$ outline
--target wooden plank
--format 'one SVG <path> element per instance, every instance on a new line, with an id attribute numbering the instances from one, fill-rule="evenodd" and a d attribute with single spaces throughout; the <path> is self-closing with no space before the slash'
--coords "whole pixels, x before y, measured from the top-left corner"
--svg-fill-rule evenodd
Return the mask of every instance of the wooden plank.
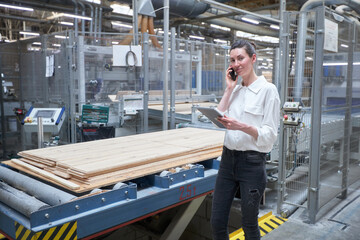
<path id="1" fill-rule="evenodd" d="M 216 158 L 221 155 L 222 150 L 218 149 L 218 150 L 205 154 L 198 154 L 191 156 L 183 157 L 181 160 L 180 157 L 176 159 L 170 159 L 145 165 L 132 168 L 124 169 L 110 174 L 102 178 L 101 174 L 98 179 L 92 180 L 91 178 L 87 181 L 74 178 L 69 179 L 67 181 L 75 184 L 80 186 L 79 189 L 72 189 L 62 185 L 61 186 L 71 191 L 78 193 L 82 193 L 90 191 L 94 189 L 115 184 L 119 182 L 123 182 L 148 175 L 157 173 L 167 169 L 172 168 L 191 163 L 196 163 L 205 160 L 209 159 Z M 59 185 L 59 183 L 42 175 L 38 175 L 34 172 L 30 170 L 19 165 L 14 164 L 10 161 L 5 161 L 2 163 L 7 165 L 29 174 L 40 178 L 46 181 Z"/>
<path id="2" fill-rule="evenodd" d="M 134 135 L 129 136 L 61 146 L 41 149 L 23 151 L 22 154 L 30 164 L 32 160 L 38 164 L 45 164 L 44 169 L 69 181 L 80 185 L 79 189 L 72 191 L 81 192 L 86 191 L 95 186 L 104 186 L 119 181 L 124 181 L 129 178 L 134 178 L 151 174 L 173 167 L 198 161 L 207 160 L 203 157 L 216 157 L 221 154 L 224 135 L 225 131 L 193 128 L 184 128 L 172 130 Z M 29 173 L 36 175 L 38 173 Z M 51 167 L 48 163 L 52 163 Z"/>
<path id="3" fill-rule="evenodd" d="M 88 183 L 93 183 L 104 181 L 108 182 L 112 182 L 111 178 L 112 179 L 116 178 L 116 181 L 125 181 L 124 176 L 131 176 L 136 178 L 144 176 L 151 174 L 157 173 L 170 168 L 174 168 L 183 165 L 190 164 L 209 159 L 216 158 L 221 155 L 222 149 L 216 149 L 200 155 L 198 153 L 190 155 L 177 157 L 178 158 L 169 159 L 148 164 L 138 166 L 109 173 L 93 177 L 88 178 Z"/>
<path id="4" fill-rule="evenodd" d="M 31 165 L 21 161 L 21 160 L 16 159 L 12 159 L 11 162 L 15 163 L 15 164 L 23 167 L 32 171 L 33 172 L 38 174 L 42 176 L 50 179 L 70 189 L 75 190 L 80 188 L 80 186 L 71 182 L 56 176 L 55 175 L 48 172 L 40 169 Z"/>
<path id="5" fill-rule="evenodd" d="M 37 157 L 44 156 L 45 160 L 50 154 L 52 160 L 56 160 L 56 165 L 60 167 L 70 169 L 80 174 L 87 174 L 91 176 L 114 170 L 118 170 L 127 166 L 133 166 L 151 162 L 169 157 L 175 157 L 179 154 L 185 154 L 192 151 L 215 145 L 220 146 L 223 140 L 223 132 L 218 131 L 190 128 L 179 129 L 152 133 L 135 135 L 121 138 L 96 141 L 90 142 L 87 144 L 82 143 L 68 145 L 45 149 L 33 150 Z M 139 151 L 140 146 L 144 149 L 143 152 Z M 31 149 L 25 153 L 31 155 Z"/>

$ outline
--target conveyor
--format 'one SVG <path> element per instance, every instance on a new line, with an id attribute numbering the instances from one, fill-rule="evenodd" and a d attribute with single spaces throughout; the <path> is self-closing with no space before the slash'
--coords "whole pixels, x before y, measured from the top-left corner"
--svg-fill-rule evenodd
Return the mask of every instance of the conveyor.
<path id="1" fill-rule="evenodd" d="M 171 208 L 191 201 L 198 202 L 198 207 L 206 194 L 212 193 L 214 186 L 220 160 L 210 159 L 193 165 L 188 169 L 181 169 L 175 172 L 163 172 L 106 187 L 84 195 L 76 196 L 59 188 L 17 172 L 4 165 L 0 166 L 0 177 L 3 181 L 0 186 L 0 190 L 5 192 L 16 200 L 22 199 L 17 205 L 2 196 L 0 204 L 0 232 L 10 239 L 55 239 L 55 237 L 63 237 L 69 239 L 91 239 Z M 27 204 L 29 199 L 36 201 L 40 205 Z M 19 198 L 11 190 L 22 194 Z M 21 202 L 24 206 L 20 209 Z M 10 179 L 6 175 L 12 176 Z M 175 226 L 177 224 L 169 224 Z"/>

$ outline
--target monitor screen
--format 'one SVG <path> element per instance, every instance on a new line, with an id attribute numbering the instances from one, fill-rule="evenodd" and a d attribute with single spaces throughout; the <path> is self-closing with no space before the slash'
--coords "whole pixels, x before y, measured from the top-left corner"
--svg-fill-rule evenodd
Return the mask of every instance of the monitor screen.
<path id="1" fill-rule="evenodd" d="M 52 118 L 54 116 L 55 112 L 55 110 L 38 110 L 36 114 L 35 113 L 35 118 L 41 117 L 46 118 Z"/>

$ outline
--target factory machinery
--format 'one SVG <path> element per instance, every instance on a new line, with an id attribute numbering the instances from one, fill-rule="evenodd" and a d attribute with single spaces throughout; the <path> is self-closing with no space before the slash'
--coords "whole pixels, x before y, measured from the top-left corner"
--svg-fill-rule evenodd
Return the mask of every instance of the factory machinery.
<path id="1" fill-rule="evenodd" d="M 179 229 L 185 229 L 184 222 L 189 222 L 206 195 L 213 191 L 219 163 L 218 159 L 210 159 L 198 163 L 189 165 L 185 168 L 178 168 L 173 171 L 166 171 L 125 182 L 118 183 L 113 185 L 80 194 L 68 191 L 48 182 L 29 177 L 22 172 L 18 172 L 4 164 L 0 168 L 0 175 L 2 180 L 0 184 L 0 232 L 10 239 L 66 239 L 89 239 L 99 236 L 158 213 L 191 201 L 187 211 L 183 213 L 184 218 L 181 223 L 174 221 L 165 232 L 161 239 L 171 239 L 172 234 L 179 234 Z"/>

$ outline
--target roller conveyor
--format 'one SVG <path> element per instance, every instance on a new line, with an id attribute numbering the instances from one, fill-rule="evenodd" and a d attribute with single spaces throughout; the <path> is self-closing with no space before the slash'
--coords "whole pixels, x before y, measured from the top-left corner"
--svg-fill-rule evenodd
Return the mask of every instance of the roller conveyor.
<path id="1" fill-rule="evenodd" d="M 106 187 L 98 191 L 79 196 L 74 195 L 4 167 L 0 165 L 0 177 L 6 185 L 15 185 L 10 188 L 19 187 L 23 181 L 30 183 L 26 186 L 16 190 L 27 196 L 23 201 L 24 208 L 27 209 L 27 199 L 33 198 L 44 204 L 35 209 L 24 211 L 4 200 L 0 204 L 0 232 L 12 240 L 27 236 L 20 239 L 30 239 L 34 236 L 40 236 L 48 234 L 59 234 L 53 237 L 65 237 L 81 239 L 89 239 L 117 229 L 121 227 L 190 201 L 202 199 L 201 197 L 212 192 L 214 187 L 219 161 L 214 159 L 210 159 L 193 165 L 188 169 L 182 169 L 175 172 L 164 172 L 147 176 L 112 186 Z M 4 176 L 12 172 L 15 176 L 13 181 Z M 29 186 L 36 184 L 35 190 Z"/>

